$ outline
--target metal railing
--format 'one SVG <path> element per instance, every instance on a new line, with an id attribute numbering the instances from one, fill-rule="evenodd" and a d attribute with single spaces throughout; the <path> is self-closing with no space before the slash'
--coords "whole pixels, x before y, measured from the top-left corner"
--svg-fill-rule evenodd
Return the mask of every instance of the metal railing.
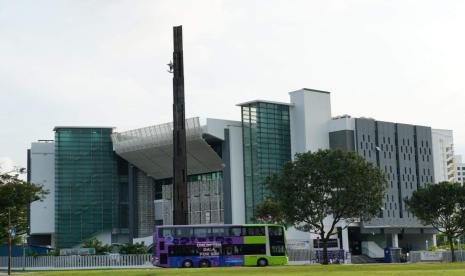
<path id="1" fill-rule="evenodd" d="M 12 268 L 16 270 L 24 269 L 29 270 L 78 269 L 95 268 L 111 268 L 124 267 L 128 268 L 145 267 L 153 267 L 152 262 L 152 254 L 139 254 L 137 255 L 103 255 L 81 256 L 38 256 L 16 257 L 12 257 Z M 0 257 L 0 269 L 6 269 L 8 262 L 7 257 Z"/>
<path id="2" fill-rule="evenodd" d="M 288 251 L 288 256 L 289 262 L 297 262 L 316 263 L 320 263 L 323 259 L 322 250 L 306 249 L 292 249 L 288 248 L 287 253 Z M 344 250 L 340 250 L 328 249 L 328 258 L 331 263 L 337 262 L 340 263 L 346 263 L 350 257 L 350 255 L 348 252 L 344 252 Z"/>
<path id="3" fill-rule="evenodd" d="M 450 251 L 437 251 L 433 252 L 429 251 L 410 251 L 409 254 L 408 261 L 412 263 L 427 262 L 452 262 L 452 255 Z M 455 251 L 455 255 L 457 263 L 458 262 L 465 262 L 465 251 Z M 436 256 L 431 256 L 431 255 L 435 255 Z"/>
<path id="4" fill-rule="evenodd" d="M 140 254 L 136 255 L 101 255 L 79 256 L 38 256 L 16 257 L 12 257 L 12 268 L 15 270 L 55 270 L 78 269 L 116 268 L 133 268 L 152 267 L 152 254 Z M 322 251 L 310 249 L 288 249 L 288 257 L 290 262 L 314 263 L 318 263 L 322 261 Z M 337 262 L 344 263 L 350 258 L 348 253 L 341 250 L 328 250 L 328 257 L 331 262 Z M 0 270 L 7 268 L 8 261 L 7 257 L 0 257 Z"/>

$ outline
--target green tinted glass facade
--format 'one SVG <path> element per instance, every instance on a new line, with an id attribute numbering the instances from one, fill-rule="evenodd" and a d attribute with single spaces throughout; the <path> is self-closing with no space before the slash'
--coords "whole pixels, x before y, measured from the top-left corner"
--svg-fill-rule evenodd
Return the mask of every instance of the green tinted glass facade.
<path id="1" fill-rule="evenodd" d="M 56 213 L 55 218 L 55 244 L 57 248 L 66 248 L 75 246 L 80 244 L 85 240 L 105 231 L 111 231 L 119 226 L 118 212 L 121 212 L 119 204 L 120 199 L 118 192 L 120 186 L 127 182 L 127 177 L 118 177 L 118 167 L 116 155 L 113 151 L 111 138 L 112 128 L 55 128 L 55 183 L 56 187 L 55 206 Z"/>
<path id="2" fill-rule="evenodd" d="M 267 177 L 281 170 L 284 164 L 291 159 L 290 132 L 289 106 L 278 104 L 262 102 L 253 102 L 241 106 L 242 112 L 243 147 L 244 161 L 244 172 L 246 223 L 254 223 L 254 211 L 257 205 L 261 202 L 268 192 L 264 184 Z"/>

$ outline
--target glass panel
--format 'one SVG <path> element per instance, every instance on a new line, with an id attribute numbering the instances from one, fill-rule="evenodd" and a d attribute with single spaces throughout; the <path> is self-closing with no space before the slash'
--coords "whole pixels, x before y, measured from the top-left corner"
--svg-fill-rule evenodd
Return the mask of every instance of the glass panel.
<path id="1" fill-rule="evenodd" d="M 194 228 L 194 236 L 198 238 L 201 237 L 207 237 L 210 233 L 210 228 Z"/>
<path id="2" fill-rule="evenodd" d="M 186 227 L 178 227 L 180 228 L 175 228 L 175 237 L 180 238 L 188 238 L 192 236 L 192 228 Z"/>

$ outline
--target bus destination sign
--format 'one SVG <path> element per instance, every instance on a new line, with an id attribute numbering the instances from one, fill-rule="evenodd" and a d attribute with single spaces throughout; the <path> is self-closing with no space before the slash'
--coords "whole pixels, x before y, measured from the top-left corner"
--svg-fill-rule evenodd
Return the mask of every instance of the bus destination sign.
<path id="1" fill-rule="evenodd" d="M 202 243 L 197 243 L 197 247 L 199 254 L 199 256 L 219 256 L 221 251 L 222 246 L 221 243 L 217 242 L 200 242 Z"/>

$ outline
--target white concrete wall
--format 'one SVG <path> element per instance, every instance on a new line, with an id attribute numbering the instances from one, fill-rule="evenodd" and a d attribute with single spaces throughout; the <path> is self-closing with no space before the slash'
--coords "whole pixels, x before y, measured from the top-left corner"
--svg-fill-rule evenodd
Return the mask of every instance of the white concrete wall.
<path id="1" fill-rule="evenodd" d="M 218 138 L 222 140 L 224 140 L 224 132 L 225 128 L 229 128 L 231 126 L 237 127 L 237 126 L 241 127 L 241 122 L 239 121 L 227 120 L 208 118 L 206 118 L 206 124 L 202 126 L 203 133 L 207 133 Z"/>
<path id="2" fill-rule="evenodd" d="M 453 164 L 448 166 L 447 161 L 453 157 L 453 134 L 452 130 L 432 129 L 432 145 L 433 155 L 434 175 L 434 179 L 435 183 L 454 180 L 455 176 L 455 165 Z M 452 178 L 449 176 L 453 174 Z"/>
<path id="3" fill-rule="evenodd" d="M 331 111 L 330 96 L 329 92 L 318 91 L 306 89 L 302 89 L 290 93 L 290 101 L 292 105 L 290 109 L 291 146 L 292 156 L 296 153 L 300 153 L 310 151 L 316 151 L 320 149 L 325 149 L 329 148 L 329 138 L 328 131 L 329 123 L 331 120 Z"/>
<path id="4" fill-rule="evenodd" d="M 31 144 L 31 160 L 30 158 L 31 173 L 30 178 L 32 183 L 41 185 L 50 192 L 43 201 L 35 201 L 31 203 L 31 228 L 30 230 L 31 234 L 51 234 L 55 232 L 54 228 L 55 208 L 54 200 L 55 190 L 55 184 L 54 179 L 55 173 L 54 164 L 55 166 L 54 143 L 52 142 L 37 142 Z"/>
<path id="5" fill-rule="evenodd" d="M 235 224 L 241 224 L 245 223 L 245 210 L 244 187 L 243 158 L 242 127 L 242 123 L 239 121 L 206 118 L 206 125 L 202 127 L 204 132 L 223 140 L 224 140 L 224 130 L 229 128 L 230 150 L 230 154 L 231 184 L 231 189 L 232 223 Z"/>
<path id="6" fill-rule="evenodd" d="M 309 151 L 316 151 L 320 149 L 329 149 L 329 125 L 331 121 L 331 113 L 330 96 L 329 92 L 319 91 L 307 89 L 302 89 L 297 91 L 289 92 L 291 104 L 290 111 L 291 150 L 293 159 L 296 153 L 301 153 Z M 313 235 L 299 231 L 291 227 L 287 232 L 287 239 L 303 240 L 316 239 L 317 237 Z M 324 222 L 329 230 L 329 217 Z"/>
<path id="7" fill-rule="evenodd" d="M 339 118 L 335 118 L 330 121 L 328 128 L 328 133 L 331 132 L 339 131 L 344 130 L 355 130 L 355 120 L 354 118 L 346 117 L 343 117 Z"/>
<path id="8" fill-rule="evenodd" d="M 245 209 L 244 186 L 243 156 L 243 152 L 242 129 L 240 126 L 229 126 L 230 142 L 230 153 L 231 175 L 231 190 L 232 224 L 241 224 L 245 223 Z"/>
<path id="9" fill-rule="evenodd" d="M 455 158 L 456 174 L 456 181 L 462 185 L 464 185 L 465 183 L 465 163 L 463 162 L 462 161 L 462 157 L 459 155 L 455 155 L 454 160 Z"/>

